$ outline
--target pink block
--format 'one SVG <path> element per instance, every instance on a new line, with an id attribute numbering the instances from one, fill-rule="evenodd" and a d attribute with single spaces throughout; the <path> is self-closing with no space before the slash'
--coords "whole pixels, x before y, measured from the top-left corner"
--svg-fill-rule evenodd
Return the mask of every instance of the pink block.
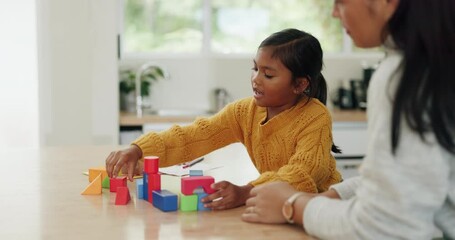
<path id="1" fill-rule="evenodd" d="M 151 203 L 153 203 L 153 194 L 152 192 L 157 190 L 161 190 L 161 175 L 159 174 L 147 174 L 148 184 L 148 201 Z"/>
<path id="2" fill-rule="evenodd" d="M 209 186 L 214 183 L 214 178 L 210 176 L 196 176 L 194 177 L 187 177 L 181 178 L 181 192 L 186 195 L 192 195 L 194 190 L 199 187 L 201 187 L 204 189 L 205 193 L 210 194 L 215 192 L 216 191 Z"/>
<path id="3" fill-rule="evenodd" d="M 127 187 L 127 178 L 125 177 L 120 177 L 118 178 L 110 178 L 110 192 L 117 192 L 117 188 L 120 187 Z"/>
<path id="4" fill-rule="evenodd" d="M 155 156 L 148 156 L 144 157 L 144 172 L 147 173 L 151 173 L 156 174 L 158 173 L 159 165 L 159 157 Z"/>

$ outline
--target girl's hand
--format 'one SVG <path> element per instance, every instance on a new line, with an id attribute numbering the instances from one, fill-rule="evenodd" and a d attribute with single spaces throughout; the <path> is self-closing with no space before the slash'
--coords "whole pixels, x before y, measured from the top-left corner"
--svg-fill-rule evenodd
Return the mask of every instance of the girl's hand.
<path id="1" fill-rule="evenodd" d="M 137 163 L 142 156 L 142 151 L 137 145 L 132 145 L 128 148 L 123 150 L 111 152 L 109 156 L 107 157 L 106 162 L 106 170 L 109 177 L 116 177 L 121 169 L 125 166 L 127 168 L 128 178 L 131 181 L 133 181 L 133 176 L 135 172 Z"/>
<path id="2" fill-rule="evenodd" d="M 206 208 L 210 208 L 213 210 L 224 210 L 233 208 L 238 207 L 245 204 L 245 201 L 248 199 L 250 190 L 254 187 L 252 185 L 238 186 L 231 183 L 227 181 L 223 181 L 215 183 L 210 186 L 217 191 L 215 193 L 211 194 L 201 200 Z"/>

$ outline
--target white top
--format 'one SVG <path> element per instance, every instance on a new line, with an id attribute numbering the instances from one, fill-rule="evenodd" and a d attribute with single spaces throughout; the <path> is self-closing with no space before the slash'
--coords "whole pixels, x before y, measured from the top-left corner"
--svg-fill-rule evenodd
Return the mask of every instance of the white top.
<path id="1" fill-rule="evenodd" d="M 402 54 L 393 48 L 393 44 L 389 39 L 386 44 L 386 50 L 387 54 L 372 78 L 368 92 L 368 142 L 367 153 L 359 170 L 360 176 L 346 180 L 331 187 L 339 193 L 342 200 L 331 199 L 323 197 L 317 197 L 311 200 L 306 207 L 303 219 L 306 232 L 323 239 L 431 239 L 436 226 L 450 237 L 455 239 L 455 156 L 451 155 L 438 144 L 433 133 L 425 134 L 427 142 L 422 141 L 418 134 L 412 131 L 406 123 L 402 120 L 399 146 L 395 156 L 391 152 L 391 120 L 392 100 L 396 86 L 402 74 Z"/>

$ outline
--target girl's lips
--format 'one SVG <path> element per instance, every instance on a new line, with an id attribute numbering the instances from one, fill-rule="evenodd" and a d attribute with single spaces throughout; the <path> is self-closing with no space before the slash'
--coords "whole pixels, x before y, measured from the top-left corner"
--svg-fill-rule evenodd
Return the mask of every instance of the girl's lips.
<path id="1" fill-rule="evenodd" d="M 253 89 L 255 99 L 256 98 L 258 98 L 263 96 L 264 95 L 263 92 L 261 92 L 255 89 Z"/>

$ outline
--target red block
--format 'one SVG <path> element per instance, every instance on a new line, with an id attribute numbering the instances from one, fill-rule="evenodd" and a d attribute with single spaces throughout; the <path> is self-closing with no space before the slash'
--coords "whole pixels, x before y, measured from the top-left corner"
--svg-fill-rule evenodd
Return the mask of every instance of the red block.
<path id="1" fill-rule="evenodd" d="M 110 192 L 117 192 L 117 188 L 122 187 L 127 187 L 127 177 L 122 177 L 118 178 L 110 178 Z"/>
<path id="2" fill-rule="evenodd" d="M 147 173 L 151 173 L 156 174 L 158 173 L 159 165 L 159 157 L 155 156 L 148 156 L 144 157 L 144 172 Z"/>
<path id="3" fill-rule="evenodd" d="M 148 186 L 148 201 L 151 203 L 153 203 L 153 194 L 152 192 L 156 190 L 161 190 L 161 175 L 159 174 L 147 174 Z"/>
<path id="4" fill-rule="evenodd" d="M 115 205 L 126 205 L 130 200 L 131 199 L 129 191 L 127 187 L 118 187 L 117 189 L 117 193 L 115 203 Z"/>
<path id="5" fill-rule="evenodd" d="M 204 189 L 205 193 L 210 194 L 215 192 L 216 191 L 209 186 L 214 183 L 214 178 L 210 176 L 196 176 L 194 177 L 187 177 L 181 178 L 181 192 L 186 195 L 192 195 L 194 190 L 199 187 L 201 187 Z"/>

